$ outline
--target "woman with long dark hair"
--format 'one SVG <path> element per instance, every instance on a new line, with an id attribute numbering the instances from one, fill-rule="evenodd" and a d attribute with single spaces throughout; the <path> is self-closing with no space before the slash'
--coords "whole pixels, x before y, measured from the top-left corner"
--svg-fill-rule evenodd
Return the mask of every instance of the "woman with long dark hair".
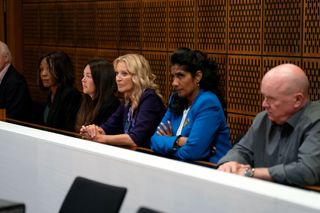
<path id="1" fill-rule="evenodd" d="M 212 61 L 203 53 L 199 51 L 194 51 L 187 48 L 178 48 L 171 56 L 171 72 L 173 79 L 172 84 L 174 92 L 170 98 L 168 109 L 157 130 L 151 139 L 151 148 L 157 153 L 185 161 L 202 160 L 207 160 L 216 163 L 231 147 L 229 136 L 229 129 L 227 125 L 223 107 L 223 98 L 219 86 L 219 77 L 216 64 Z"/>
<path id="2" fill-rule="evenodd" d="M 108 119 L 115 111 L 120 104 L 120 102 L 115 95 L 116 90 L 117 91 L 115 79 L 115 73 L 114 68 L 112 64 L 103 59 L 95 59 L 88 62 L 85 67 L 83 72 L 82 85 L 83 93 L 82 102 L 77 116 L 76 125 L 76 130 L 79 131 L 82 126 L 90 124 L 100 125 Z"/>

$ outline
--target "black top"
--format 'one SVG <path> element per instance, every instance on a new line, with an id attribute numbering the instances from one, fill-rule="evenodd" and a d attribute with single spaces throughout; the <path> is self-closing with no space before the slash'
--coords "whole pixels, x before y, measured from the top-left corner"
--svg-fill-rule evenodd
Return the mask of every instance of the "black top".
<path id="1" fill-rule="evenodd" d="M 51 127 L 68 131 L 75 131 L 75 124 L 76 116 L 80 106 L 81 98 L 81 94 L 76 88 L 72 87 L 61 87 L 58 88 L 54 98 L 53 102 L 50 101 L 51 97 L 51 92 L 49 93 L 47 104 L 43 113 L 43 121 L 45 125 Z M 46 112 L 47 109 L 47 114 Z"/>
<path id="2" fill-rule="evenodd" d="M 31 103 L 32 103 L 28 88 L 27 83 L 24 77 L 20 73 L 16 71 L 12 64 L 10 65 L 0 85 L 0 108 L 6 109 L 6 116 L 10 118 L 22 120 L 31 120 L 31 115 L 30 111 L 31 107 Z"/>

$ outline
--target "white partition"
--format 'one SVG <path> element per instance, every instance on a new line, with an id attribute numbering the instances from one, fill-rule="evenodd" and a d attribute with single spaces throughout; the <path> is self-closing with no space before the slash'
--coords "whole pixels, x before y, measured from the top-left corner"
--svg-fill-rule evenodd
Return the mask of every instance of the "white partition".
<path id="1" fill-rule="evenodd" d="M 144 206 L 170 213 L 185 212 L 263 212 L 267 213 L 274 212 L 278 213 L 319 212 L 320 208 L 320 194 L 315 192 L 295 188 L 239 176 L 223 173 L 212 169 L 158 157 L 125 149 L 104 145 L 83 140 L 3 122 L 0 122 L 0 198 L 17 201 L 24 202 L 27 208 L 27 213 L 57 213 L 72 182 L 76 176 L 82 176 L 102 182 L 115 185 L 127 187 L 128 191 L 120 212 L 136 212 L 140 206 Z"/>

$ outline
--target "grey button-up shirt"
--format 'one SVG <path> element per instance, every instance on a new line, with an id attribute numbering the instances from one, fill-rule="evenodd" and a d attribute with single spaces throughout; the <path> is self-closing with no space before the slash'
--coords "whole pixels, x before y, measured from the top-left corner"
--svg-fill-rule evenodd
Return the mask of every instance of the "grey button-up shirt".
<path id="1" fill-rule="evenodd" d="M 312 184 L 320 184 L 320 102 L 308 102 L 303 108 L 292 116 L 284 125 L 280 126 L 274 124 L 269 119 L 266 111 L 259 113 L 247 133 L 219 162 L 219 164 L 230 161 L 234 161 L 245 164 L 249 164 L 254 168 L 263 167 L 268 168 L 269 172 L 272 177 L 273 181 L 286 184 L 302 186 Z"/>

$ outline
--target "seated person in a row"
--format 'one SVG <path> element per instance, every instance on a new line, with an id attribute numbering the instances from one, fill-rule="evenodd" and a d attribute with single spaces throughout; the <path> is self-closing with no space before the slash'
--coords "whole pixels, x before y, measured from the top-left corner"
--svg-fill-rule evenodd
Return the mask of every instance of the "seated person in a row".
<path id="1" fill-rule="evenodd" d="M 28 88 L 27 83 L 23 75 L 16 70 L 12 64 L 12 56 L 10 51 L 7 45 L 0 40 L 0 108 L 6 109 L 6 116 L 10 118 L 22 120 L 31 120 L 30 114 L 32 101 L 30 95 Z"/>
<path id="2" fill-rule="evenodd" d="M 40 123 L 50 127 L 70 131 L 75 131 L 75 122 L 78 110 L 80 106 L 81 100 L 81 94 L 74 86 L 74 72 L 72 63 L 71 59 L 65 52 L 59 51 L 54 51 L 56 52 L 51 52 L 41 57 L 38 66 L 39 85 L 41 89 L 49 91 L 48 97 L 43 110 L 41 112 L 40 119 Z"/>
<path id="3" fill-rule="evenodd" d="M 152 150 L 163 155 L 186 161 L 203 160 L 209 161 L 215 163 L 223 156 L 224 156 L 231 147 L 229 136 L 229 130 L 222 105 L 223 99 L 219 87 L 219 77 L 216 64 L 208 59 L 206 55 L 199 51 L 194 51 L 187 48 L 178 48 L 171 56 L 171 73 L 173 77 L 172 85 L 175 91 L 170 98 L 168 109 L 157 130 L 151 139 L 151 146 Z"/>
<path id="4" fill-rule="evenodd" d="M 320 184 L 320 102 L 312 102 L 308 100 L 308 89 L 309 83 L 306 75 L 302 69 L 292 64 L 284 64 L 276 67 L 267 72 L 263 78 L 261 84 L 261 92 L 264 98 L 262 105 L 266 110 L 257 115 L 252 125 L 244 136 L 219 162 L 220 165 L 218 169 L 222 171 L 276 182 L 291 185 L 296 185 L 300 186 L 309 185 Z"/>
<path id="5" fill-rule="evenodd" d="M 128 55 L 121 56 L 114 61 L 114 66 L 116 73 L 116 80 L 118 91 L 124 95 L 124 103 L 120 105 L 115 113 L 104 123 L 100 126 L 93 125 L 83 126 L 80 130 L 81 137 L 98 142 L 112 145 L 133 146 L 139 146 L 148 147 L 149 145 L 150 138 L 156 129 L 161 120 L 165 111 L 165 107 L 163 103 L 162 97 L 159 92 L 158 85 L 154 83 L 155 76 L 151 71 L 149 63 L 143 56 L 136 54 L 126 54 Z"/>
<path id="6" fill-rule="evenodd" d="M 105 122 L 116 110 L 121 103 L 115 95 L 116 89 L 115 73 L 113 65 L 105 60 L 101 59 L 96 59 L 90 61 L 85 67 L 83 73 L 82 83 L 83 93 L 81 106 L 78 113 L 76 123 L 76 131 L 79 131 L 82 125 L 87 125 L 91 124 L 100 125 Z"/>

